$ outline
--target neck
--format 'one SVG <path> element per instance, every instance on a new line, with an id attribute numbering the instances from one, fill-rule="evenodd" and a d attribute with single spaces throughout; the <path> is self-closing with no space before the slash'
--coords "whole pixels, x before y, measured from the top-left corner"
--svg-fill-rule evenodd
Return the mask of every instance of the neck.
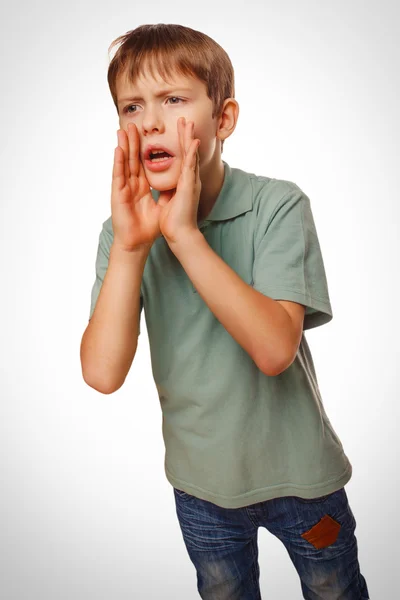
<path id="1" fill-rule="evenodd" d="M 224 180 L 224 166 L 221 159 L 220 159 L 213 164 L 212 162 L 202 168 L 200 173 L 202 187 L 201 188 L 198 211 L 198 222 L 203 220 L 208 216 L 211 211 L 222 188 Z"/>

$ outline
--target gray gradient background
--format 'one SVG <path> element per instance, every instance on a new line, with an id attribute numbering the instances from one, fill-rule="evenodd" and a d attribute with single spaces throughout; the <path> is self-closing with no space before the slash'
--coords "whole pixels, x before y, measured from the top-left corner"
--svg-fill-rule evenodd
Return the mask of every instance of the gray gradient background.
<path id="1" fill-rule="evenodd" d="M 307 333 L 326 409 L 352 463 L 354 476 L 346 488 L 356 520 L 360 563 L 374 600 L 396 597 L 398 553 L 398 393 L 399 323 L 398 310 L 399 206 L 399 4 L 394 2 L 259 2 L 121 2 L 114 8 L 110 2 L 10 3 L 1 7 L 1 267 L 2 357 L 0 439 L 1 483 L 0 508 L 0 597 L 4 600 L 72 600 L 197 599 L 195 571 L 186 553 L 175 512 L 173 489 L 165 478 L 160 406 L 152 376 L 144 316 L 137 354 L 124 386 L 110 397 L 87 387 L 80 374 L 79 344 L 88 319 L 98 237 L 102 223 L 110 214 L 110 183 L 118 120 L 106 82 L 108 44 L 117 36 L 144 23 L 180 23 L 206 32 L 226 49 L 234 65 L 240 114 L 236 131 L 226 143 L 223 158 L 231 165 L 262 175 L 293 180 L 309 195 L 323 252 L 334 315 L 332 323 Z M 299 579 L 281 543 L 261 528 L 259 534 L 262 597 L 274 600 L 301 599 Z"/>

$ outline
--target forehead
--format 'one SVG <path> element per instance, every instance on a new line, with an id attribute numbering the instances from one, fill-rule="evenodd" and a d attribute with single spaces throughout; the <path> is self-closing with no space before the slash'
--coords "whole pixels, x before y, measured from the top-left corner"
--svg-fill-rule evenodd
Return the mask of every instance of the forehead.
<path id="1" fill-rule="evenodd" d="M 120 98 L 127 94 L 133 94 L 142 93 L 147 94 L 156 93 L 161 90 L 173 88 L 186 88 L 197 94 L 202 93 L 206 93 L 206 84 L 193 75 L 185 75 L 174 70 L 170 75 L 164 78 L 156 69 L 153 74 L 148 70 L 144 68 L 132 82 L 129 77 L 127 71 L 120 74 L 116 81 L 116 85 L 117 97 Z"/>

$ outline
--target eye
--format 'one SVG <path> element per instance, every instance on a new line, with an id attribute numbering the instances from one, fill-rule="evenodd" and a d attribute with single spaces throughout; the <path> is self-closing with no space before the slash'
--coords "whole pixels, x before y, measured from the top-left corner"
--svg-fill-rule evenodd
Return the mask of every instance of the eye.
<path id="1" fill-rule="evenodd" d="M 181 102 L 185 102 L 185 100 L 181 98 L 177 97 L 170 97 L 166 100 L 177 100 Z M 171 104 L 177 104 L 180 102 L 174 102 Z"/>
<path id="2" fill-rule="evenodd" d="M 123 109 L 123 113 L 128 114 L 133 114 L 137 112 L 136 108 L 138 105 L 133 104 L 128 106 Z M 178 101 L 176 102 L 172 102 L 172 105 L 178 105 L 179 103 L 183 103 L 186 101 L 182 98 L 178 97 L 169 97 L 168 96 L 167 101 L 172 100 Z M 133 109 L 135 110 L 130 110 Z"/>
<path id="3" fill-rule="evenodd" d="M 138 106 L 134 104 L 133 104 L 131 105 L 130 105 L 124 108 L 123 111 L 124 113 L 133 114 L 131 113 L 136 112 L 136 110 L 132 111 L 130 111 L 130 108 Z"/>

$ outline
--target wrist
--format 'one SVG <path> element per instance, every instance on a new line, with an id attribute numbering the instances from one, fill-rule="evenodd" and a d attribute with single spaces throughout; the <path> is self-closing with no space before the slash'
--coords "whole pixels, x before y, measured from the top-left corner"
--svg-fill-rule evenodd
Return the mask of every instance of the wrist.
<path id="1" fill-rule="evenodd" d="M 131 248 L 127 248 L 114 241 L 111 246 L 110 251 L 110 259 L 116 260 L 118 262 L 125 263 L 129 263 L 141 261 L 145 262 L 150 251 L 152 244 L 145 244 Z"/>
<path id="2" fill-rule="evenodd" d="M 177 240 L 170 242 L 168 240 L 168 244 L 172 252 L 176 255 L 180 254 L 185 253 L 194 248 L 198 244 L 204 242 L 205 239 L 203 233 L 197 228 L 182 232 Z"/>

